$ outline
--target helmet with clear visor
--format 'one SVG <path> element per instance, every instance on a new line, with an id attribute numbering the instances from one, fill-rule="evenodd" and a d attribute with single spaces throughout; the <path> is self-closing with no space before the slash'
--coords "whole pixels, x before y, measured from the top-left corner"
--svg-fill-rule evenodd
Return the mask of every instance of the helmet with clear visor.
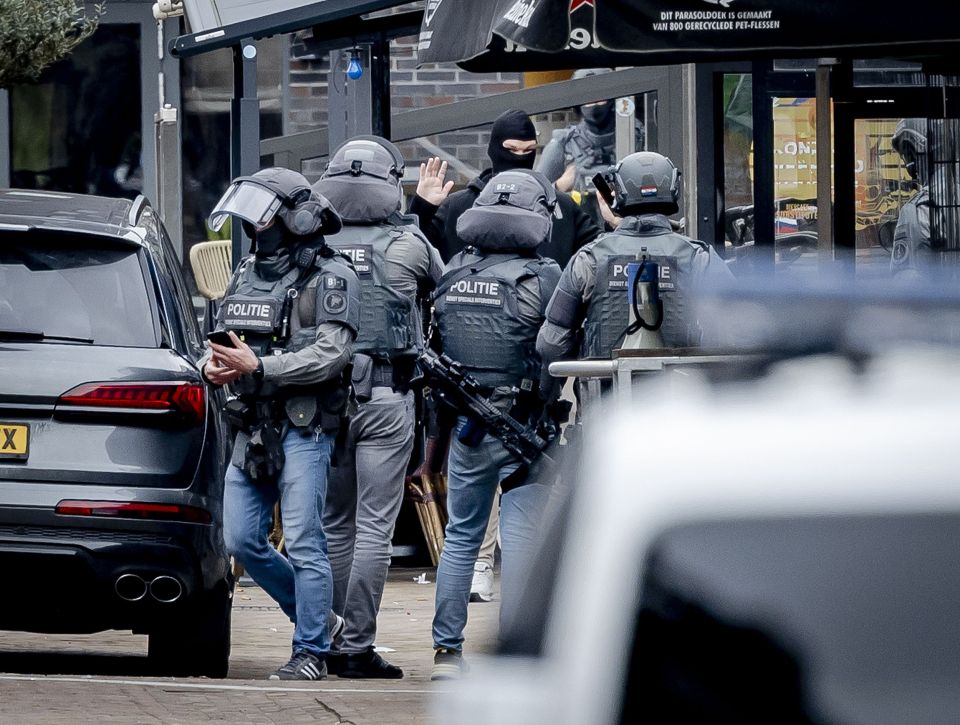
<path id="1" fill-rule="evenodd" d="M 336 233 L 342 226 L 340 218 L 328 200 L 313 190 L 303 175 L 286 168 L 273 167 L 259 171 L 252 175 L 239 177 L 234 180 L 218 202 L 208 218 L 208 225 L 214 231 L 220 231 L 228 217 L 235 216 L 251 225 L 254 231 L 260 231 L 268 227 L 279 217 L 290 232 L 299 236 L 308 236 L 320 233 Z"/>

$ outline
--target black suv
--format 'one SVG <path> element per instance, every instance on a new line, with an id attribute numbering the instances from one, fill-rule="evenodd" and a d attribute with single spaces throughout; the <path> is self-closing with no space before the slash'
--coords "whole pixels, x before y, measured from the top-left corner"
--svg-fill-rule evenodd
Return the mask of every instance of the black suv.
<path id="1" fill-rule="evenodd" d="M 149 657 L 162 673 L 224 677 L 228 668 L 233 581 L 222 535 L 222 485 L 229 433 L 221 414 L 219 395 L 205 388 L 196 364 L 204 346 L 188 289 L 164 228 L 144 197 L 131 200 L 48 192 L 0 190 L 0 574 L 6 585 L 0 601 L 0 628 L 55 633 L 87 633 L 116 628 L 149 634 Z"/>

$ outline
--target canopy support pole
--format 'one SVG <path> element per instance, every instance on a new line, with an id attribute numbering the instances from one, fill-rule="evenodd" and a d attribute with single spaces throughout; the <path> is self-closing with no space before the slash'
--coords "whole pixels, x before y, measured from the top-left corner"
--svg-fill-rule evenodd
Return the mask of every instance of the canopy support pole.
<path id="1" fill-rule="evenodd" d="M 247 38 L 233 48 L 234 80 L 233 90 L 234 96 L 231 102 L 231 178 L 255 173 L 260 167 L 260 135 L 259 108 L 257 84 L 257 48 L 253 41 Z M 240 223 L 231 223 L 232 251 L 232 262 L 234 269 L 238 266 L 243 254 L 245 236 Z"/>

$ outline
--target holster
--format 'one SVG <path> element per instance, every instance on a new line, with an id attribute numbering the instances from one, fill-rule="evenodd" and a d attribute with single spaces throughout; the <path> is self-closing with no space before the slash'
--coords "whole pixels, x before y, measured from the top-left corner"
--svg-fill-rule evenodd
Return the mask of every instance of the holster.
<path id="1" fill-rule="evenodd" d="M 372 397 L 372 392 L 374 381 L 374 358 L 362 353 L 358 353 L 353 356 L 353 365 L 351 378 L 351 382 L 354 396 L 358 402 L 363 403 L 368 402 Z"/>
<path id="2" fill-rule="evenodd" d="M 254 484 L 260 485 L 275 484 L 278 480 L 285 462 L 285 456 L 283 451 L 282 442 L 288 428 L 286 422 L 278 428 L 270 420 L 257 422 L 252 430 L 244 452 L 243 470 Z"/>
<path id="3" fill-rule="evenodd" d="M 225 403 L 223 410 L 230 425 L 234 429 L 250 433 L 256 421 L 256 413 L 255 408 L 246 401 L 238 397 L 231 397 Z"/>

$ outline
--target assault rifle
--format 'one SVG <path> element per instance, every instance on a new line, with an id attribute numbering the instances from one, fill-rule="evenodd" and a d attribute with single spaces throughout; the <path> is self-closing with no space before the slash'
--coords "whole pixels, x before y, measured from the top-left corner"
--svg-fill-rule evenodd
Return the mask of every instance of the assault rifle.
<path id="1" fill-rule="evenodd" d="M 482 393 L 482 388 L 476 379 L 462 368 L 461 364 L 445 355 L 438 355 L 430 350 L 424 350 L 419 357 L 419 363 L 429 381 L 435 394 L 459 411 L 472 417 L 482 424 L 484 431 L 501 441 L 505 448 L 523 463 L 515 479 L 522 479 L 531 466 L 538 461 L 552 468 L 556 462 L 545 452 L 552 442 L 541 437 L 533 426 L 525 425 L 492 404 Z M 511 487 L 508 481 L 504 481 L 501 487 L 505 491 Z"/>

